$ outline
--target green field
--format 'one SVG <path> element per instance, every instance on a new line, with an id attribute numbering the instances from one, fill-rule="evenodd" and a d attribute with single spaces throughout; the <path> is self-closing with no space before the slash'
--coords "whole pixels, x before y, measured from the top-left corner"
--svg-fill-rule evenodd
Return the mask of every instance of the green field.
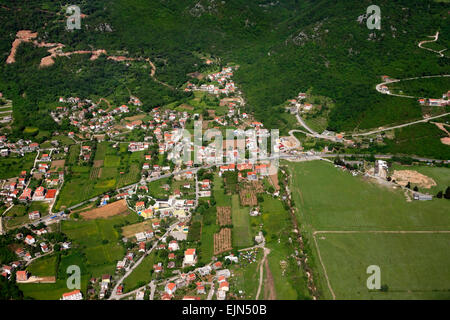
<path id="1" fill-rule="evenodd" d="M 361 177 L 353 177 L 349 173 L 338 170 L 331 164 L 318 161 L 298 164 L 289 164 L 292 171 L 293 198 L 301 214 L 300 219 L 305 226 L 318 230 L 450 230 L 450 217 L 448 213 L 450 203 L 440 199 L 424 202 L 420 201 L 406 202 L 404 196 L 401 191 L 381 186 L 376 183 Z"/>
<path id="2" fill-rule="evenodd" d="M 152 277 L 151 270 L 153 270 L 153 266 L 155 261 L 155 250 L 150 255 L 146 256 L 139 266 L 125 279 L 123 283 L 124 287 L 124 292 L 128 292 L 133 290 L 139 287 L 147 284 L 151 281 Z"/>
<path id="3" fill-rule="evenodd" d="M 23 169 L 29 172 L 33 166 L 34 160 L 36 156 L 35 152 L 31 153 L 26 153 L 24 157 L 19 157 L 13 154 L 8 157 L 0 157 L 0 179 L 7 179 L 18 176 Z"/>
<path id="4" fill-rule="evenodd" d="M 86 267 L 90 274 L 95 277 L 99 276 L 103 273 L 113 273 L 115 269 L 115 265 L 117 261 L 123 259 L 126 250 L 118 243 L 121 236 L 113 226 L 127 222 L 132 223 L 138 222 L 138 215 L 132 214 L 115 216 L 108 219 L 100 219 L 85 221 L 63 221 L 61 228 L 62 232 L 66 234 L 78 247 L 84 255 Z"/>
<path id="5" fill-rule="evenodd" d="M 68 163 L 72 174 L 68 176 L 57 200 L 55 207 L 57 210 L 64 206 L 69 207 L 76 204 L 109 191 L 137 182 L 140 177 L 140 172 L 143 160 L 144 152 L 136 152 L 132 154 L 128 153 L 127 148 L 118 150 L 114 149 L 110 143 L 102 142 L 97 145 L 94 160 L 104 160 L 103 165 L 99 167 L 77 165 L 77 158 L 76 153 L 79 152 L 79 146 L 75 145 L 71 147 Z"/>
<path id="6" fill-rule="evenodd" d="M 27 267 L 27 269 L 32 275 L 37 276 L 56 276 L 56 263 L 57 259 L 56 255 L 50 255 L 52 256 L 48 256 L 38 259 L 32 263 Z"/>
<path id="7" fill-rule="evenodd" d="M 46 284 L 19 284 L 20 291 L 23 291 L 24 297 L 30 297 L 37 300 L 59 300 L 62 296 L 62 294 L 73 291 L 67 288 L 66 280 L 57 280 L 56 283 Z M 86 292 L 87 285 L 88 279 L 82 276 L 81 283 L 81 291 Z"/>
<path id="8" fill-rule="evenodd" d="M 334 292 L 337 298 L 342 299 L 450 299 L 450 270 L 448 266 L 450 262 L 449 248 L 450 244 L 450 234 L 363 234 L 323 234 L 316 236 L 324 263 Z M 367 289 L 366 282 L 369 276 L 366 271 L 369 265 L 376 265 L 380 267 L 381 275 L 381 285 L 388 285 L 388 292 Z M 331 298 L 328 292 L 324 291 L 326 298 Z"/>
<path id="9" fill-rule="evenodd" d="M 240 205 L 239 199 L 239 195 L 234 194 L 231 201 L 232 215 L 232 224 L 233 222 L 232 237 L 233 247 L 237 248 L 241 248 L 250 247 L 253 243 L 251 231 L 250 226 L 250 217 L 249 212 L 250 208 L 242 207 Z"/>
<path id="10" fill-rule="evenodd" d="M 311 248 L 311 262 L 315 271 L 316 283 L 323 298 L 333 298 L 325 277 L 324 267 L 337 299 L 406 299 L 412 298 L 433 299 L 448 298 L 450 286 L 448 268 L 445 267 L 450 258 L 448 250 L 450 235 L 431 232 L 450 230 L 449 201 L 444 199 L 436 199 L 424 202 L 414 201 L 409 203 L 401 191 L 382 186 L 361 177 L 354 177 L 326 162 L 315 161 L 304 163 L 292 163 L 288 165 L 292 176 L 290 183 L 302 232 L 306 235 Z M 380 265 L 382 275 L 382 283 L 388 286 L 387 292 L 369 292 L 365 285 L 368 275 L 364 274 L 369 265 Z M 398 231 L 431 231 L 428 233 L 402 233 Z M 324 231 L 315 235 L 319 249 L 314 244 L 313 231 Z M 394 233 L 374 233 L 370 231 L 390 231 Z M 343 231 L 353 231 L 358 233 L 339 233 Z M 326 233 L 333 230 L 337 233 Z M 321 262 L 318 254 L 320 249 Z"/>
<path id="11" fill-rule="evenodd" d="M 85 296 L 89 276 L 85 264 L 85 259 L 80 251 L 73 249 L 71 251 L 62 253 L 61 258 L 58 265 L 57 255 L 53 255 L 39 259 L 32 263 L 27 269 L 29 271 L 34 275 L 43 276 L 57 276 L 56 284 L 19 284 L 19 288 L 24 292 L 24 296 L 39 300 L 59 300 L 62 294 L 71 291 L 67 286 L 66 281 L 69 274 L 67 274 L 67 268 L 72 265 L 76 265 L 80 267 L 81 271 L 81 290 Z"/>
<path id="12" fill-rule="evenodd" d="M 6 214 L 8 218 L 7 225 L 8 228 L 13 228 L 25 223 L 28 223 L 29 221 L 28 213 L 34 211 L 39 211 L 42 218 L 48 214 L 49 204 L 46 202 L 38 201 L 34 201 L 27 205 L 19 204 L 12 207 Z"/>

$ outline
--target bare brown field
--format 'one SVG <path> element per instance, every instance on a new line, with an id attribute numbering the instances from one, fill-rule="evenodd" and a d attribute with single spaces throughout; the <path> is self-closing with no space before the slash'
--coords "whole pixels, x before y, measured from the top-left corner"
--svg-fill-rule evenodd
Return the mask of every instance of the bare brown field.
<path id="1" fill-rule="evenodd" d="M 232 250 L 231 233 L 231 229 L 229 228 L 222 228 L 219 233 L 214 234 L 214 255 L 215 255 L 228 251 Z"/>
<path id="2" fill-rule="evenodd" d="M 192 110 L 190 111 L 194 110 L 194 107 L 191 106 L 186 104 L 183 104 L 178 107 L 188 110 Z"/>
<path id="3" fill-rule="evenodd" d="M 127 238 L 129 238 L 134 237 L 136 233 L 142 232 L 152 228 L 152 223 L 156 221 L 158 221 L 158 219 L 150 219 L 143 222 L 125 226 L 122 229 L 122 235 Z"/>
<path id="4" fill-rule="evenodd" d="M 436 186 L 436 182 L 431 178 L 420 173 L 416 171 L 410 170 L 395 170 L 392 176 L 392 179 L 396 180 L 396 181 L 399 185 L 406 186 L 409 182 L 417 185 L 423 188 L 427 188 L 428 189 L 434 186 Z"/>
<path id="5" fill-rule="evenodd" d="M 80 213 L 80 214 L 84 219 L 88 220 L 100 218 L 106 218 L 124 213 L 128 213 L 128 209 L 126 204 L 126 200 L 123 199 L 110 204 L 108 204 L 102 207 Z"/>
<path id="6" fill-rule="evenodd" d="M 281 189 L 280 188 L 278 178 L 278 174 L 276 173 L 274 174 L 269 176 L 269 179 L 271 183 L 277 191 Z"/>
<path id="7" fill-rule="evenodd" d="M 93 167 L 102 167 L 104 162 L 104 160 L 95 160 L 93 164 Z"/>
<path id="8" fill-rule="evenodd" d="M 58 168 L 64 168 L 65 164 L 65 160 L 55 160 L 51 162 L 51 168 L 52 170 Z"/>
<path id="9" fill-rule="evenodd" d="M 240 200 L 242 206 L 256 206 L 257 204 L 257 198 L 256 193 L 257 195 L 256 189 L 249 185 L 246 185 L 241 188 L 239 192 Z"/>
<path id="10" fill-rule="evenodd" d="M 221 226 L 231 225 L 232 224 L 231 213 L 231 207 L 227 206 L 228 207 L 217 207 L 217 223 Z"/>
<path id="11" fill-rule="evenodd" d="M 260 181 L 253 181 L 251 182 L 251 186 L 255 191 L 255 192 L 259 194 L 260 193 L 264 193 L 264 187 L 262 182 Z M 277 181 L 278 183 L 278 178 Z"/>
<path id="12" fill-rule="evenodd" d="M 141 115 L 137 115 L 129 117 L 124 118 L 124 120 L 128 121 L 132 121 L 141 120 L 145 118 L 146 116 L 146 114 L 139 114 Z"/>

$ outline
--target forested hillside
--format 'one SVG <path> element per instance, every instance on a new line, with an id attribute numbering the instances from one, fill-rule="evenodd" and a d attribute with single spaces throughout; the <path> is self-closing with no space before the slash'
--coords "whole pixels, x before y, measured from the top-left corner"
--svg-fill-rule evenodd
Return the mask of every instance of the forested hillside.
<path id="1" fill-rule="evenodd" d="M 401 98 L 394 98 L 378 94 L 374 88 L 383 74 L 398 78 L 449 73 L 450 67 L 448 57 L 441 58 L 417 46 L 419 42 L 440 31 L 439 46 L 448 47 L 450 26 L 448 13 L 449 3 L 419 0 L 378 1 L 381 11 L 381 30 L 368 30 L 364 15 L 372 0 L 285 0 L 281 1 L 241 0 L 218 1 L 214 0 L 179 1 L 173 0 L 124 0 L 70 1 L 70 4 L 78 4 L 86 17 L 82 19 L 82 30 L 65 31 L 64 8 L 68 1 L 32 0 L 22 4 L 12 0 L 5 0 L 0 8 L 0 89 L 14 101 L 17 135 L 26 124 L 48 128 L 56 125 L 46 114 L 58 96 L 66 94 L 82 96 L 114 96 L 116 102 L 123 101 L 129 89 L 141 98 L 147 108 L 186 98 L 186 94 L 166 87 L 152 80 L 144 64 L 130 67 L 109 61 L 103 56 L 92 62 L 88 56 L 60 57 L 52 67 L 39 69 L 38 60 L 47 54 L 43 48 L 34 48 L 31 44 L 21 45 L 17 57 L 17 63 L 9 65 L 5 63 L 17 30 L 28 29 L 38 32 L 41 40 L 66 44 L 65 50 L 105 49 L 109 52 L 135 57 L 148 57 L 156 63 L 158 79 L 178 88 L 188 80 L 187 73 L 198 70 L 201 62 L 194 52 L 204 52 L 221 58 L 222 63 L 235 62 L 241 66 L 236 75 L 236 79 L 256 116 L 269 127 L 281 127 L 285 125 L 275 114 L 281 111 L 275 107 L 302 91 L 312 88 L 314 94 L 330 97 L 337 103 L 330 116 L 329 129 L 336 130 L 364 129 L 421 117 L 420 107 Z"/>

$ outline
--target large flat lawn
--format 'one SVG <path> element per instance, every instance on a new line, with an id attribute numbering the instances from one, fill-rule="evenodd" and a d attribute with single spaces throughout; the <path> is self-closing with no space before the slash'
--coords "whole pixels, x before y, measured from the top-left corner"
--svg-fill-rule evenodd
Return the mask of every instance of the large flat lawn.
<path id="1" fill-rule="evenodd" d="M 332 164 L 320 161 L 300 163 L 291 163 L 290 168 L 293 173 L 291 183 L 295 205 L 299 208 L 300 220 L 304 224 L 316 230 L 450 230 L 450 202 L 442 199 L 435 199 L 431 201 L 420 201 L 406 202 L 402 191 L 382 186 L 362 177 L 354 177 L 348 173 L 335 168 Z"/>
<path id="2" fill-rule="evenodd" d="M 336 168 L 332 164 L 322 161 L 299 163 L 288 163 L 291 175 L 290 185 L 300 227 L 310 247 L 311 257 L 310 261 L 316 280 L 322 298 L 333 298 L 325 276 L 324 267 L 329 278 L 331 287 L 337 299 L 437 299 L 450 297 L 450 276 L 448 265 L 450 258 L 450 233 L 402 233 L 397 231 L 450 231 L 450 201 L 443 199 L 434 199 L 430 201 L 417 201 L 407 202 L 402 190 L 382 186 L 364 177 L 354 177 L 349 173 Z M 371 292 L 366 287 L 367 274 L 365 269 L 370 265 L 380 265 L 382 276 L 382 283 L 388 286 L 388 292 Z M 449 169 L 423 167 L 416 170 L 435 178 L 438 185 L 445 185 Z M 396 233 L 374 233 L 368 231 L 393 231 Z M 358 233 L 342 233 L 342 231 L 355 231 Z M 314 231 L 321 231 L 314 236 Z"/>
<path id="3" fill-rule="evenodd" d="M 334 292 L 338 299 L 450 299 L 450 256 L 449 252 L 450 244 L 450 234 L 320 234 L 316 236 L 323 261 Z M 367 289 L 366 282 L 369 276 L 366 271 L 369 265 L 376 265 L 380 267 L 381 275 L 381 285 L 388 285 L 387 292 L 374 291 Z M 324 291 L 326 297 L 331 298 L 328 291 Z"/>

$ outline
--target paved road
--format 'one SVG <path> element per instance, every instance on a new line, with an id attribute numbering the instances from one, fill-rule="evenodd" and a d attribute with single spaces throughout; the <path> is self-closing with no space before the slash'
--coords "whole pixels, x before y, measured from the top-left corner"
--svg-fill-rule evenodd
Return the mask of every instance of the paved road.
<path id="1" fill-rule="evenodd" d="M 404 95 L 389 93 L 391 92 L 386 92 L 381 90 L 381 87 L 388 84 L 395 83 L 403 81 L 407 81 L 421 79 L 437 78 L 442 77 L 449 77 L 450 75 L 431 75 L 433 76 L 428 76 L 414 77 L 396 80 L 392 80 L 381 83 L 377 85 L 376 84 L 376 89 L 379 93 L 388 95 L 406 98 L 414 99 L 425 98 L 423 97 L 417 97 Z M 430 98 L 426 98 L 424 99 L 428 99 Z"/>
<path id="2" fill-rule="evenodd" d="M 434 36 L 428 36 L 435 39 L 430 40 L 426 40 L 422 41 L 418 44 L 419 48 L 430 51 L 436 53 L 440 55 L 440 57 L 444 57 L 444 56 L 443 52 L 447 50 L 448 49 L 444 49 L 440 51 L 438 51 L 425 47 L 423 47 L 423 44 L 432 42 L 436 42 L 438 40 L 439 36 L 439 32 L 438 30 Z"/>
<path id="3" fill-rule="evenodd" d="M 109 299 L 109 300 L 113 300 L 118 299 L 123 297 L 124 296 L 119 296 L 116 294 L 117 290 L 117 287 L 122 284 L 123 281 L 133 272 L 135 268 L 137 268 L 144 259 L 147 256 L 154 250 L 159 243 L 159 240 L 157 240 L 150 249 L 146 251 L 142 257 L 134 264 L 116 284 Z M 175 223 L 170 226 L 164 235 L 160 237 L 160 239 L 164 238 L 177 226 L 180 221 L 177 220 Z"/>
<path id="4" fill-rule="evenodd" d="M 443 117 L 450 115 L 450 113 L 445 113 L 440 115 L 431 117 L 424 119 L 411 122 L 400 125 L 395 126 L 376 130 L 371 131 L 363 133 L 353 134 L 351 134 L 352 137 L 361 136 L 366 136 L 382 132 L 400 128 L 420 123 L 427 122 L 431 120 Z"/>
<path id="5" fill-rule="evenodd" d="M 210 291 L 208 293 L 207 300 L 212 300 L 215 290 L 214 282 L 211 282 L 211 284 Z"/>

